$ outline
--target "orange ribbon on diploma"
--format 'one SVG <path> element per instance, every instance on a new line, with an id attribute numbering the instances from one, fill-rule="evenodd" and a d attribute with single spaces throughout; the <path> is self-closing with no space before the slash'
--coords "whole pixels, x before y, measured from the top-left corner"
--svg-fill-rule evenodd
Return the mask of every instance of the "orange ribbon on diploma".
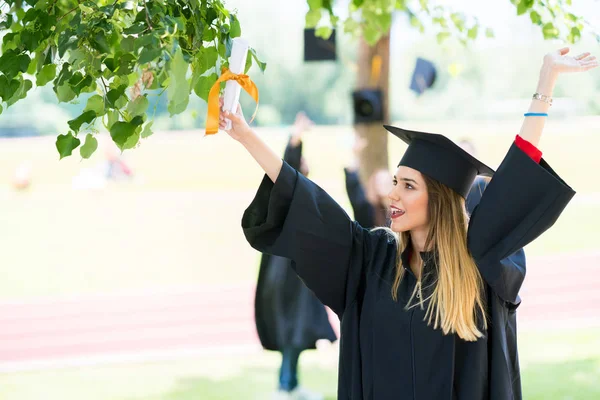
<path id="1" fill-rule="evenodd" d="M 208 109 L 206 127 L 206 135 L 217 134 L 219 127 L 219 100 L 220 84 L 225 81 L 234 80 L 256 101 L 256 108 L 250 122 L 251 123 L 255 116 L 258 108 L 259 96 L 258 88 L 248 75 L 244 74 L 236 74 L 232 72 L 227 68 L 223 68 L 221 75 L 214 84 L 211 89 L 208 96 Z"/>

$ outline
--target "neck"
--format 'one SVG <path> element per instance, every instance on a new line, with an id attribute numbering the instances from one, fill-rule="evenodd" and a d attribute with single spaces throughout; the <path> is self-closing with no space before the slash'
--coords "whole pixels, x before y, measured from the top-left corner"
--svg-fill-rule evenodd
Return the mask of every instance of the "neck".
<path id="1" fill-rule="evenodd" d="M 421 229 L 419 230 L 411 230 L 410 233 L 412 248 L 414 254 L 418 254 L 427 250 L 425 247 L 427 236 L 427 229 Z"/>

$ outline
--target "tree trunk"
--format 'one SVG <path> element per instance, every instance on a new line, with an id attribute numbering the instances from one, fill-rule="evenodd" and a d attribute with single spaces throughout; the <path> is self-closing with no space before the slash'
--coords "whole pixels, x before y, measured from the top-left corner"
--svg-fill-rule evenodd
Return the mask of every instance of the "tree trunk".
<path id="1" fill-rule="evenodd" d="M 389 78 L 390 40 L 389 33 L 381 38 L 375 46 L 371 47 L 362 39 L 360 41 L 358 55 L 358 66 L 357 89 L 379 88 L 383 94 L 384 123 L 389 123 L 389 102 L 388 100 Z M 360 137 L 366 138 L 367 144 L 360 157 L 360 166 L 359 175 L 363 186 L 368 182 L 368 178 L 378 169 L 383 168 L 388 169 L 388 158 L 387 143 L 388 133 L 382 126 L 381 122 L 366 124 L 355 124 L 355 130 Z M 381 68 L 376 81 L 372 82 L 372 60 L 375 55 L 381 56 Z"/>

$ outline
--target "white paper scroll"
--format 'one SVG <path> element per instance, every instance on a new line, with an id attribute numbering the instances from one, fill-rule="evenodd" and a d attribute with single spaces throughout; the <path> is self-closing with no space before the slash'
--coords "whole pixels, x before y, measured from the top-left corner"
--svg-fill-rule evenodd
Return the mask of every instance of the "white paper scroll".
<path id="1" fill-rule="evenodd" d="M 243 74 L 247 58 L 249 47 L 249 45 L 247 41 L 241 38 L 235 38 L 231 41 L 233 42 L 231 55 L 229 59 L 229 67 L 230 71 L 236 74 Z M 232 113 L 236 113 L 241 90 L 241 86 L 235 81 L 227 81 L 226 83 L 224 95 L 224 103 L 223 110 Z M 231 121 L 226 119 L 226 130 L 231 129 Z"/>

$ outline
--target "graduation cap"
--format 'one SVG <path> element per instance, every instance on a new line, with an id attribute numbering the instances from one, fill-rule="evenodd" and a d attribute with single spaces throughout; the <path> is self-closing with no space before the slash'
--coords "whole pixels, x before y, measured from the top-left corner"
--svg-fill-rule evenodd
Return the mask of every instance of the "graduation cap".
<path id="1" fill-rule="evenodd" d="M 334 61 L 336 60 L 336 32 L 334 28 L 332 33 L 328 39 L 324 39 L 315 35 L 315 29 L 308 29 L 304 29 L 304 61 L 325 61 L 329 60 Z"/>
<path id="2" fill-rule="evenodd" d="M 433 86 L 436 79 L 436 69 L 432 62 L 429 61 L 422 58 L 417 58 L 414 72 L 411 80 L 410 89 L 420 95 L 427 89 Z"/>
<path id="3" fill-rule="evenodd" d="M 494 173 L 492 169 L 481 162 L 443 135 L 406 130 L 392 126 L 384 125 L 385 129 L 405 142 L 409 145 L 398 165 L 410 167 L 439 182 L 446 185 L 465 198 L 468 194 L 474 180 L 477 175 L 487 176 L 491 177 Z"/>
<path id="4" fill-rule="evenodd" d="M 384 113 L 383 106 L 383 94 L 381 90 L 375 89 L 363 89 L 352 92 L 353 99 L 354 121 L 355 124 L 362 123 L 383 122 Z"/>

